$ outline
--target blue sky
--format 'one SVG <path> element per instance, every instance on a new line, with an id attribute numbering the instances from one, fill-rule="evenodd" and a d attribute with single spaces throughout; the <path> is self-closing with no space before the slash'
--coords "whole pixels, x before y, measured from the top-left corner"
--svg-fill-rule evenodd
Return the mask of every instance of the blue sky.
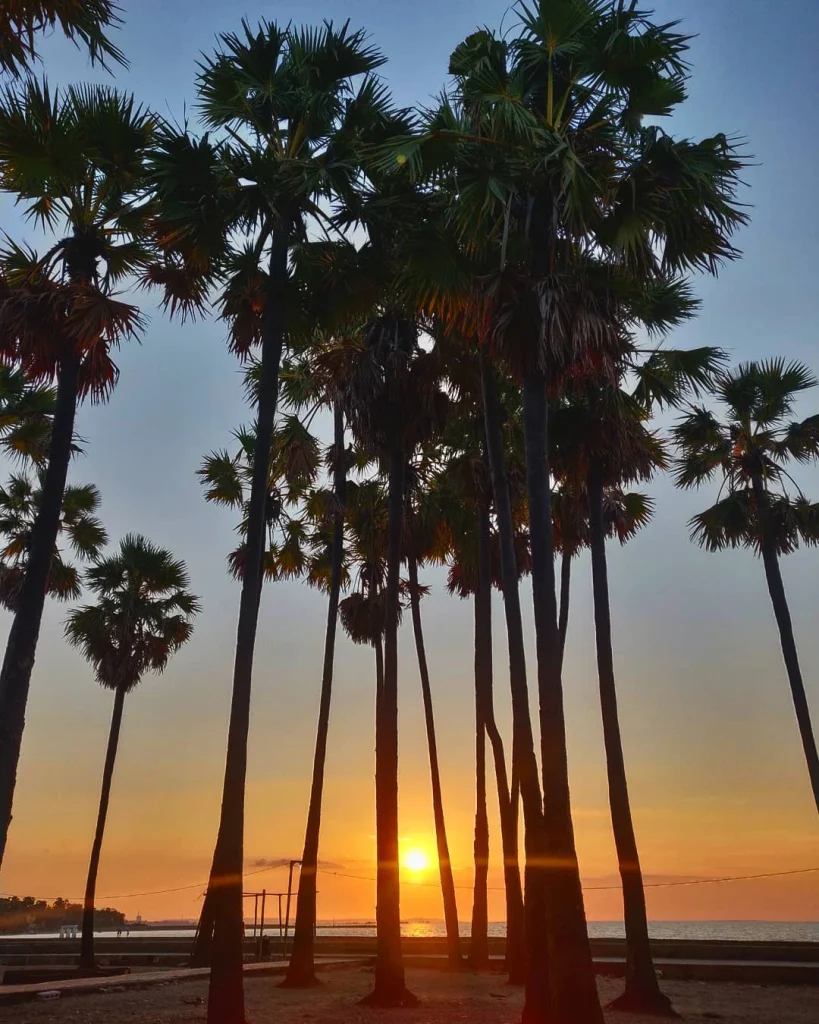
<path id="1" fill-rule="evenodd" d="M 808 866 L 815 850 L 815 819 L 761 564 L 744 552 L 712 556 L 693 549 L 685 523 L 710 495 L 677 494 L 666 479 L 650 486 L 658 502 L 657 521 L 625 550 L 611 550 L 611 583 L 621 712 L 635 811 L 648 873 L 720 873 Z M 194 640 L 160 680 L 147 680 L 129 700 L 100 885 L 108 894 L 196 881 L 206 871 L 217 821 L 238 589 L 224 574 L 224 555 L 233 542 L 231 516 L 204 504 L 194 472 L 205 452 L 228 443 L 231 429 L 248 419 L 238 370 L 217 323 L 171 324 L 142 297 L 152 319 L 142 343 L 120 353 L 121 382 L 109 406 L 83 409 L 78 422 L 88 452 L 72 469 L 72 477 L 101 487 L 104 519 L 113 538 L 137 529 L 186 559 L 204 607 Z M 676 345 L 719 344 L 737 360 L 780 354 L 801 358 L 819 372 L 814 268 L 819 216 L 813 199 L 819 147 L 815 130 L 819 72 L 815 55 L 819 5 L 810 1 L 657 0 L 658 13 L 693 34 L 691 97 L 670 128 L 692 138 L 720 132 L 744 137 L 755 161 L 745 174 L 752 224 L 737 238 L 745 256 L 714 280 L 697 280 L 703 314 L 675 335 Z M 225 0 L 129 0 L 119 41 L 132 64 L 116 81 L 162 114 L 194 116 L 194 62 L 219 31 L 236 30 L 242 15 L 308 23 L 328 18 L 366 27 L 391 60 L 383 71 L 399 103 L 427 102 L 443 84 L 449 52 L 476 25 L 499 25 L 504 6 L 484 0 L 417 1 L 337 0 L 267 3 Z M 110 707 L 81 660 L 60 639 L 64 608 L 51 605 L 41 636 L 4 890 L 80 892 Z M 307 797 L 324 625 L 324 600 L 296 583 L 267 590 L 259 634 L 251 747 L 247 850 L 250 857 L 298 856 Z M 371 855 L 372 675 L 369 654 L 342 641 L 339 649 L 326 840 L 328 858 L 365 864 Z M 426 618 L 451 826 L 463 833 L 453 855 L 461 870 L 469 869 L 471 816 L 471 608 L 442 595 L 441 574 L 434 574 Z M 583 870 L 591 876 L 611 873 L 586 561 L 577 563 L 565 676 L 573 789 Z M 408 630 L 402 637 L 402 829 L 409 835 L 432 835 L 418 684 Z M 815 628 L 818 553 L 806 552 L 787 560 L 785 577 L 810 696 L 819 720 L 819 643 Z M 100 78 L 70 46 L 55 37 L 43 49 L 51 82 Z M 497 703 L 506 705 L 504 638 L 497 631 Z M 7 197 L 1 197 L 0 223 L 13 234 L 21 229 Z M 819 498 L 817 472 L 810 469 L 804 484 Z M 819 917 L 816 884 L 804 898 Z M 181 897 L 173 911 L 195 913 Z M 819 390 L 804 409 L 819 406 Z"/>

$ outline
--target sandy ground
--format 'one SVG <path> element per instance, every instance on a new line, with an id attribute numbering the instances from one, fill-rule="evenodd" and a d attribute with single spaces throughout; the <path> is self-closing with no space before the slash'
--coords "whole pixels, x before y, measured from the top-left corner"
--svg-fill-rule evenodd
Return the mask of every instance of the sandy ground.
<path id="1" fill-rule="evenodd" d="M 382 1011 L 362 1008 L 357 1002 L 371 988 L 372 974 L 359 968 L 322 974 L 325 982 L 319 989 L 297 992 L 280 990 L 277 978 L 257 978 L 245 982 L 248 1024 L 385 1024 L 392 1021 L 401 1024 L 518 1024 L 523 993 L 507 987 L 499 977 L 466 974 L 457 978 L 439 971 L 408 971 L 408 986 L 422 1001 L 417 1009 Z M 117 992 L 0 1007 L 0 1023 L 43 1024 L 47 1022 L 70 1022 L 74 1024 L 180 1024 L 205 1021 L 206 982 L 194 981 L 131 992 Z M 770 987 L 724 983 L 668 982 L 663 985 L 685 1024 L 716 1020 L 729 1024 L 817 1024 L 819 1020 L 819 989 L 804 987 Z M 611 1012 L 606 1019 L 613 1024 L 646 1024 L 653 1019 Z M 619 994 L 621 982 L 599 979 L 602 999 L 608 1000 Z"/>

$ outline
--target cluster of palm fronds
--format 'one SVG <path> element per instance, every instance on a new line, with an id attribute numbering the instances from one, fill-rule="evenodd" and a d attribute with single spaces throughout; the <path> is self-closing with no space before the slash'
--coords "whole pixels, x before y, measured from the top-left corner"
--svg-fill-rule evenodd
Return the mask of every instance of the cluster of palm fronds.
<path id="1" fill-rule="evenodd" d="M 362 31 L 244 23 L 200 63 L 196 81 L 201 131 L 164 122 L 112 88 L 54 90 L 33 78 L 8 89 L 0 104 L 0 181 L 39 226 L 63 235 L 43 256 L 10 243 L 0 258 L 0 351 L 10 367 L 2 440 L 13 453 L 30 450 L 43 469 L 39 491 L 19 477 L 0 496 L 0 527 L 9 540 L 0 596 L 16 613 L 0 683 L 0 699 L 18 715 L 19 734 L 0 751 L 0 813 L 8 822 L 25 700 L 45 593 L 72 596 L 78 584 L 56 547 L 61 530 L 89 558 L 104 544 L 93 489 L 66 488 L 76 406 L 87 395 L 102 401 L 117 381 L 111 350 L 141 330 L 141 315 L 115 288 L 157 289 L 169 317 L 220 317 L 231 349 L 246 365 L 253 425 L 237 429 L 232 447 L 210 452 L 199 471 L 208 499 L 236 510 L 238 543 L 228 560 L 241 592 L 222 812 L 194 959 L 212 965 L 208 1020 L 243 1020 L 241 945 L 244 794 L 254 648 L 264 582 L 301 578 L 329 595 L 317 742 L 288 985 L 312 983 L 317 862 L 337 620 L 354 642 L 373 647 L 376 702 L 377 956 L 373 1003 L 406 1004 L 400 933 L 398 850 L 398 626 L 409 609 L 422 682 L 437 841 L 451 964 L 462 961 L 421 614 L 423 566 L 447 565 L 449 591 L 475 605 L 476 831 L 471 961 L 486 962 L 486 739 L 490 745 L 501 812 L 510 978 L 527 982 L 526 1020 L 602 1022 L 591 962 L 571 817 L 562 676 L 573 560 L 583 548 L 591 552 L 597 658 L 613 829 L 622 878 L 629 957 L 623 1007 L 669 1012 L 653 967 L 617 710 L 606 557 L 607 540 L 628 541 L 654 514 L 652 498 L 632 488 L 670 466 L 683 488 L 722 477 L 719 501 L 692 522 L 693 538 L 711 549 L 744 544 L 762 554 L 817 801 L 819 768 L 779 567 L 779 556 L 819 539 L 819 514 L 784 468 L 819 455 L 819 420 L 791 421 L 796 395 L 817 383 L 807 368 L 781 359 L 730 369 L 721 350 L 671 348 L 668 333 L 698 312 L 690 277 L 738 258 L 733 235 L 748 219 L 737 197 L 745 157 L 737 141 L 723 134 L 697 140 L 678 138 L 657 124 L 686 100 L 688 37 L 625 0 L 536 0 L 516 6 L 514 29 L 475 31 L 452 52 L 446 89 L 431 109 L 397 109 L 379 72 L 386 60 Z M 11 71 L 32 54 L 38 26 L 59 23 L 98 58 L 121 58 L 102 33 L 117 9 L 101 2 L 71 23 L 60 4 L 16 21 L 18 44 L 0 62 Z M 502 737 L 495 720 L 491 640 L 492 588 L 501 591 L 508 647 L 513 736 Z M 103 600 L 90 628 L 75 616 L 68 631 L 108 680 L 103 637 L 121 625 Z M 177 571 L 167 614 L 184 619 L 177 646 L 197 605 Z M 530 577 L 537 657 L 526 664 L 522 577 Z M 669 438 L 651 420 L 668 408 L 680 417 Z M 523 877 L 518 846 L 518 809 L 522 804 L 526 839 Z M 138 656 L 137 677 L 164 636 L 161 631 Z M 332 414 L 333 442 L 324 448 L 316 428 Z M 107 594 L 107 578 L 91 570 L 91 588 Z"/>

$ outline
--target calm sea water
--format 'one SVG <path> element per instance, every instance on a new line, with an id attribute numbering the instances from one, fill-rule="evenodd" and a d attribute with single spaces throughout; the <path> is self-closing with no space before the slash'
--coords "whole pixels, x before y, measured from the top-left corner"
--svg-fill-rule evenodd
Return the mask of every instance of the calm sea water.
<path id="1" fill-rule="evenodd" d="M 656 938 L 703 940 L 819 942 L 819 922 L 731 921 L 654 921 L 649 924 L 650 935 Z M 317 926 L 318 935 L 359 936 L 374 935 L 374 925 L 369 923 L 340 921 Z M 402 934 L 409 936 L 443 936 L 445 932 L 443 921 L 417 921 L 402 922 Z M 157 929 L 141 928 L 131 932 L 131 936 L 175 938 L 191 937 L 194 931 L 193 927 L 181 927 L 177 929 Z M 588 923 L 591 937 L 622 937 L 624 933 L 623 921 L 604 922 L 594 921 Z M 505 936 L 505 923 L 489 924 L 489 935 Z M 266 932 L 276 935 L 278 931 L 278 921 L 267 921 Z M 470 924 L 461 922 L 461 935 L 469 936 Z M 2 938 L 32 938 L 30 935 L 7 935 Z M 59 938 L 58 933 L 39 935 L 44 938 Z M 115 936 L 116 932 L 105 932 L 100 934 Z M 252 932 L 248 925 L 247 934 Z"/>

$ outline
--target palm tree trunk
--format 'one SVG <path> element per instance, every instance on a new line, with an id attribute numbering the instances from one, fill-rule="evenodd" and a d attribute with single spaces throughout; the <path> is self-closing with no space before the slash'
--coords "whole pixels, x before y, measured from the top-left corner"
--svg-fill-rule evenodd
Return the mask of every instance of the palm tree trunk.
<path id="1" fill-rule="evenodd" d="M 374 643 L 376 670 L 376 732 L 377 730 L 383 696 L 384 682 L 384 656 L 383 643 L 381 637 L 378 637 Z"/>
<path id="2" fill-rule="evenodd" d="M 204 896 L 202 906 L 197 924 L 189 966 L 197 968 L 209 967 L 211 963 L 216 910 L 211 890 L 208 888 Z M 265 546 L 263 542 L 260 571 L 258 583 L 257 600 L 260 605 L 263 588 L 265 573 Z"/>
<path id="3" fill-rule="evenodd" d="M 507 631 L 511 691 L 513 708 L 514 757 L 518 764 L 521 777 L 521 788 L 525 812 L 534 820 L 542 816 L 542 803 L 530 714 L 518 573 L 514 541 L 514 531 L 509 484 L 506 472 L 502 430 L 502 415 L 494 373 L 484 354 L 482 358 L 482 381 L 487 448 L 499 534 L 504 603 Z"/>
<path id="4" fill-rule="evenodd" d="M 480 592 L 481 584 L 480 580 L 475 592 L 474 611 L 474 663 L 476 746 L 476 806 L 474 836 L 474 882 L 469 959 L 470 966 L 478 969 L 486 967 L 489 961 L 488 934 L 488 891 L 489 835 L 486 789 L 486 731 L 484 715 L 486 676 L 491 670 L 492 647 L 491 632 L 491 607 L 489 629 L 486 624 L 485 603 Z"/>
<path id="5" fill-rule="evenodd" d="M 59 529 L 61 509 L 71 455 L 78 393 L 79 359 L 72 352 L 61 359 L 57 374 L 57 391 L 47 467 L 43 483 L 41 504 L 32 528 L 25 574 L 22 583 L 17 607 L 8 637 L 0 678 L 0 867 L 3 860 L 11 819 L 17 772 L 24 729 L 27 702 L 47 590 L 48 578 Z"/>
<path id="6" fill-rule="evenodd" d="M 485 968 L 489 961 L 488 934 L 488 878 L 489 856 L 489 831 L 486 786 L 486 733 L 481 711 L 479 695 L 476 690 L 476 805 L 473 848 L 474 860 L 474 883 L 468 963 L 472 968 L 479 969 Z"/>
<path id="7" fill-rule="evenodd" d="M 526 949 L 524 907 L 518 855 L 518 826 L 516 808 L 519 797 L 517 791 L 510 793 L 504 747 L 494 714 L 492 646 L 492 588 L 489 507 L 483 503 L 478 509 L 478 583 L 475 596 L 475 668 L 477 704 L 481 722 L 489 738 L 493 757 L 499 805 L 506 903 L 506 968 L 510 984 L 524 984 L 526 977 Z"/>
<path id="8" fill-rule="evenodd" d="M 569 617 L 572 554 L 564 549 L 561 558 L 560 591 L 560 599 L 558 625 L 560 658 L 561 672 L 563 666 Z"/>
<path id="9" fill-rule="evenodd" d="M 505 464 L 502 429 L 502 414 L 495 376 L 484 352 L 481 363 L 481 373 L 487 448 L 499 534 L 505 615 L 506 619 L 513 715 L 513 775 L 517 773 L 524 810 L 526 863 L 524 875 L 527 963 L 526 998 L 523 1017 L 524 1024 L 550 1024 L 549 993 L 550 951 L 546 932 L 545 879 L 547 860 L 543 808 L 530 714 L 518 577 L 510 493 Z"/>
<path id="10" fill-rule="evenodd" d="M 546 857 L 544 904 L 550 959 L 549 993 L 552 1024 L 602 1024 L 603 1017 L 596 988 L 572 824 L 557 615 L 551 517 L 551 487 L 548 456 L 548 415 L 545 374 L 537 369 L 524 375 L 523 410 L 532 569 L 532 579 L 540 714 Z"/>
<path id="11" fill-rule="evenodd" d="M 197 924 L 191 956 L 189 962 L 189 966 L 198 968 L 210 966 L 211 961 L 214 923 L 214 902 L 209 888 L 205 893 L 202 906 Z"/>
<path id="12" fill-rule="evenodd" d="M 94 953 L 94 913 L 95 893 L 100 856 L 108 809 L 112 779 L 117 752 L 125 698 L 125 691 L 118 688 L 115 692 L 115 698 L 102 779 L 102 785 L 95 833 L 89 865 L 84 900 L 81 930 L 80 967 L 86 969 L 94 969 L 96 965 Z"/>
<path id="13" fill-rule="evenodd" d="M 400 890 L 398 836 L 398 645 L 399 593 L 404 506 L 405 459 L 400 446 L 394 443 L 389 458 L 388 535 L 383 687 L 376 716 L 376 821 L 377 843 L 377 898 L 376 913 L 377 941 L 374 990 L 363 1002 L 368 1005 L 385 1006 L 405 1006 L 416 1002 L 405 986 L 400 929 Z"/>
<path id="14" fill-rule="evenodd" d="M 284 297 L 288 268 L 288 229 L 283 225 L 273 236 L 261 355 L 261 373 L 252 482 L 248 514 L 247 559 L 242 581 L 221 814 L 208 888 L 214 922 L 207 1018 L 208 1024 L 244 1024 L 243 961 L 243 868 L 244 806 L 253 661 L 259 610 L 259 592 L 265 534 L 270 450 L 278 397 L 278 380 L 284 332 Z"/>
<path id="15" fill-rule="evenodd" d="M 459 969 L 462 965 L 456 895 L 446 831 L 431 689 L 420 610 L 420 597 L 417 562 L 411 555 L 408 560 L 411 601 L 411 615 L 421 684 L 430 767 L 434 824 L 445 920 L 449 968 Z"/>
<path id="16" fill-rule="evenodd" d="M 343 564 L 346 475 L 344 443 L 344 420 L 340 402 L 336 400 L 334 410 L 334 433 L 335 455 L 334 484 L 335 510 L 330 589 L 318 723 L 311 790 L 298 892 L 293 948 L 283 987 L 307 987 L 317 984 L 314 961 L 314 941 L 316 921 L 316 878 L 325 766 L 333 677 L 335 642 Z"/>
<path id="17" fill-rule="evenodd" d="M 603 487 L 600 467 L 592 462 L 587 480 L 596 646 L 610 808 L 623 895 L 626 942 L 626 982 L 624 994 L 611 1004 L 613 1008 L 636 1013 L 673 1015 L 670 1001 L 660 991 L 651 954 L 644 888 L 630 805 L 618 713 L 614 669 L 603 511 Z"/>
<path id="18" fill-rule="evenodd" d="M 762 528 L 761 552 L 770 596 L 779 632 L 781 646 L 787 672 L 814 799 L 819 812 L 819 757 L 798 657 L 790 614 L 776 548 L 769 538 L 769 531 L 767 527 L 768 503 L 767 493 L 761 475 L 756 472 L 752 478 L 753 490 L 759 511 Z"/>

